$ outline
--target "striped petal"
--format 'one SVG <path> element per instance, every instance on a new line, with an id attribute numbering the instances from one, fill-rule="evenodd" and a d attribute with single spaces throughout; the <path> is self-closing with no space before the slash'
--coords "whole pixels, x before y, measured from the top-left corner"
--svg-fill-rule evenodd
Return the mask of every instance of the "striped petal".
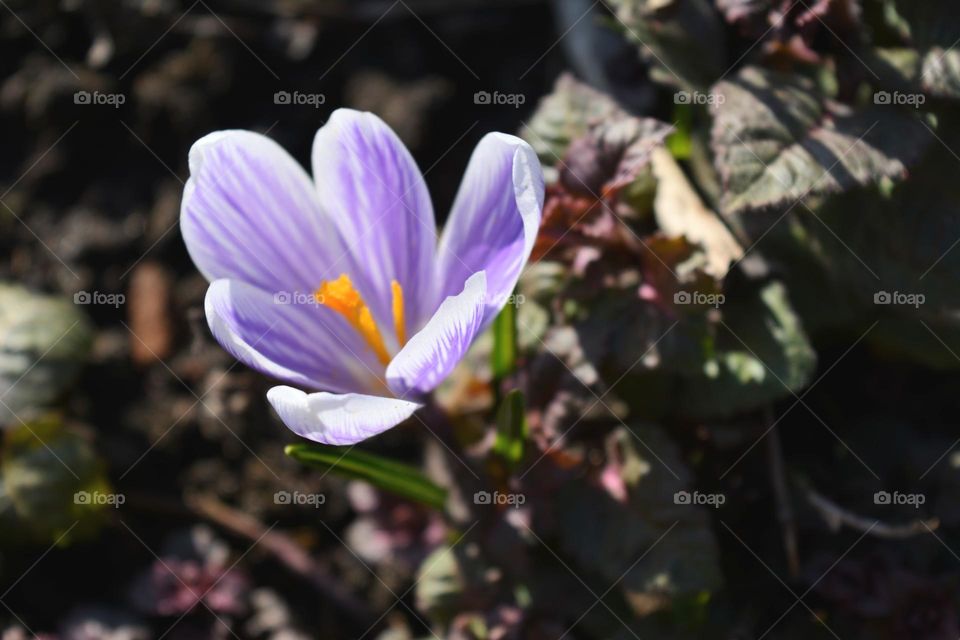
<path id="1" fill-rule="evenodd" d="M 409 418 L 421 405 L 406 400 L 353 393 L 342 394 L 324 393 L 308 393 L 286 386 L 278 386 L 269 390 L 267 398 L 286 426 L 302 437 L 325 444 L 334 445 L 350 445 L 379 434 Z"/>
<path id="2" fill-rule="evenodd" d="M 220 131 L 206 136 L 194 144 L 189 155 L 191 176 L 186 186 L 181 207 L 181 232 L 192 259 L 208 280 L 226 278 L 247 282 L 267 291 L 309 294 L 319 285 L 322 275 L 339 261 L 343 271 L 349 271 L 349 256 L 337 230 L 322 207 L 313 184 L 306 172 L 286 151 L 266 136 L 247 131 Z"/>
<path id="3" fill-rule="evenodd" d="M 383 390 L 382 378 L 383 368 L 359 336 L 340 315 L 325 306 L 279 299 L 273 294 L 243 282 L 222 279 L 211 283 L 206 296 L 205 309 L 210 328 L 217 341 L 236 358 L 250 367 L 273 377 L 308 388 L 340 391 Z"/>
<path id="4" fill-rule="evenodd" d="M 468 279 L 460 293 L 445 300 L 422 330 L 413 336 L 387 367 L 387 382 L 393 392 L 402 397 L 427 393 L 441 383 L 466 353 L 474 339 L 481 329 L 486 305 L 486 276 L 484 272 L 479 272 Z"/>
<path id="5" fill-rule="evenodd" d="M 544 196 L 544 185 L 541 167 L 535 153 L 527 143 L 517 137 L 499 133 L 490 133 L 482 139 L 472 156 L 440 241 L 438 259 L 438 272 L 443 278 L 442 293 L 447 296 L 459 293 L 468 277 L 479 271 L 485 271 L 487 279 L 487 299 L 483 325 L 490 322 L 508 300 L 531 251 L 539 228 Z"/>
<path id="6" fill-rule="evenodd" d="M 391 326 L 392 281 L 398 281 L 404 293 L 409 336 L 432 313 L 436 294 L 434 284 L 434 260 L 437 238 L 433 209 L 423 177 L 412 156 L 394 132 L 377 115 L 339 108 L 316 134 L 312 155 L 313 173 L 320 199 L 333 214 L 333 221 L 342 237 L 347 240 L 358 269 L 350 275 L 381 326 Z M 332 270 L 324 277 L 336 277 L 340 271 Z"/>

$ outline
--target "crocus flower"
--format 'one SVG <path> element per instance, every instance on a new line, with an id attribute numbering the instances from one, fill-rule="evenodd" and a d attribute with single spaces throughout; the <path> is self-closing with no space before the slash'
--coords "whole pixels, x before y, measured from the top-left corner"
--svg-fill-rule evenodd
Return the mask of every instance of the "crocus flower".
<path id="1" fill-rule="evenodd" d="M 299 436 L 327 444 L 351 444 L 380 433 L 408 419 L 421 405 L 422 397 L 443 381 L 479 334 L 506 303 L 529 256 L 539 225 L 543 200 L 543 176 L 534 151 L 518 137 L 497 133 L 485 135 L 473 153 L 439 244 L 432 205 L 420 170 L 396 134 L 376 115 L 341 109 L 317 132 L 312 149 L 313 181 L 291 156 L 267 137 L 243 130 L 211 133 L 194 144 L 189 154 L 190 174 L 182 202 L 181 231 L 192 259 L 210 283 L 204 306 L 213 337 L 233 356 L 253 368 L 294 386 L 275 386 L 266 396 L 284 423 Z"/>

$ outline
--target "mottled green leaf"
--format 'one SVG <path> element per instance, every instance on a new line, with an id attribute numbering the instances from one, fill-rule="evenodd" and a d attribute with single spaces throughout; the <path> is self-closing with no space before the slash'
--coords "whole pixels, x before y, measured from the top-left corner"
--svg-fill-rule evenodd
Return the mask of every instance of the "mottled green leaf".
<path id="1" fill-rule="evenodd" d="M 759 283 L 740 282 L 722 289 L 699 268 L 685 280 L 677 281 L 674 273 L 684 278 L 685 264 L 699 259 L 691 246 L 682 240 L 648 239 L 648 245 L 664 263 L 658 271 L 648 271 L 647 278 L 660 297 L 649 302 L 631 297 L 629 292 L 612 292 L 592 301 L 575 327 L 583 355 L 606 380 L 618 380 L 614 394 L 625 399 L 639 414 L 653 418 L 677 415 L 692 418 L 720 417 L 758 408 L 803 389 L 815 369 L 815 354 L 781 282 Z"/>
<path id="2" fill-rule="evenodd" d="M 858 111 L 830 101 L 820 94 L 812 82 L 802 77 L 781 75 L 754 67 L 747 67 L 729 80 L 722 81 L 712 90 L 721 98 L 715 107 L 712 140 L 716 165 L 724 184 L 724 212 L 732 213 L 790 203 L 805 196 L 843 192 L 859 185 L 875 184 L 883 178 L 902 179 L 930 139 L 929 132 L 913 115 L 891 105 L 873 105 Z"/>
<path id="3" fill-rule="evenodd" d="M 534 114 L 521 132 L 522 137 L 530 143 L 545 164 L 552 166 L 563 156 L 571 141 L 587 133 L 590 127 L 612 118 L 620 119 L 625 113 L 613 99 L 577 80 L 568 72 L 559 76 L 551 93 L 541 100 Z"/>
<path id="4" fill-rule="evenodd" d="M 877 321 L 865 339 L 886 353 L 940 368 L 960 368 L 960 321 L 960 230 L 960 201 L 956 193 L 960 178 L 960 164 L 950 150 L 960 144 L 960 133 L 954 125 L 938 131 L 943 143 L 935 145 L 913 173 L 913 177 L 887 194 L 879 192 L 851 193 L 829 198 L 816 211 L 818 217 L 800 216 L 779 225 L 764 241 L 771 252 L 782 260 L 781 270 L 805 319 L 815 329 L 848 329 L 856 339 Z M 859 215 L 850 215 L 854 211 L 869 212 Z"/>
<path id="5" fill-rule="evenodd" d="M 781 282 L 772 282 L 754 290 L 728 293 L 723 311 L 724 323 L 717 331 L 716 356 L 706 361 L 699 376 L 685 376 L 679 387 L 680 397 L 685 399 L 678 404 L 678 412 L 693 417 L 704 417 L 760 408 L 776 400 L 799 392 L 810 380 L 816 366 L 816 355 L 788 298 L 786 289 Z"/>
<path id="6" fill-rule="evenodd" d="M 876 96 L 882 96 L 885 89 L 906 92 L 911 104 L 926 105 L 928 95 L 933 97 L 955 99 L 960 98 L 960 51 L 936 46 L 921 52 L 911 48 L 889 48 L 873 50 L 866 63 L 878 74 L 883 90 L 877 92 Z M 875 101 L 883 99 L 878 97 Z"/>
<path id="7" fill-rule="evenodd" d="M 945 49 L 941 47 L 934 47 L 926 52 L 921 70 L 921 86 L 932 94 L 939 97 L 960 98 L 960 51 L 953 49 Z"/>
<path id="8" fill-rule="evenodd" d="M 661 145 L 673 128 L 655 119 L 635 117 L 619 107 L 614 100 L 567 75 L 562 75 L 556 82 L 553 92 L 543 99 L 522 134 L 538 152 L 544 165 L 557 168 L 548 178 L 556 177 L 571 191 L 590 196 L 600 196 L 610 189 L 620 189 L 633 182 L 647 165 L 652 151 Z"/>

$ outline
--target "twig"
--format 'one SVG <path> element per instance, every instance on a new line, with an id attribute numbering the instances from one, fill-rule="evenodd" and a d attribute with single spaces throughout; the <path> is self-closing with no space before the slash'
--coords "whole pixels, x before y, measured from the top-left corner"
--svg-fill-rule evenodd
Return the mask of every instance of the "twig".
<path id="1" fill-rule="evenodd" d="M 774 419 L 771 408 L 767 408 L 764 412 L 765 423 L 772 425 L 767 439 L 770 471 L 777 511 L 777 515 L 781 528 L 788 569 L 792 578 L 798 578 L 800 571 L 800 565 L 795 518 L 785 476 L 782 448 L 778 427 Z"/>
<path id="2" fill-rule="evenodd" d="M 876 537 L 890 539 L 905 539 L 918 534 L 933 533 L 940 525 L 939 519 L 935 517 L 925 520 L 916 520 L 902 525 L 890 524 L 855 514 L 841 507 L 812 489 L 808 489 L 806 493 L 808 501 L 821 515 L 832 530 L 836 531 L 843 525 L 864 533 L 868 533 Z"/>

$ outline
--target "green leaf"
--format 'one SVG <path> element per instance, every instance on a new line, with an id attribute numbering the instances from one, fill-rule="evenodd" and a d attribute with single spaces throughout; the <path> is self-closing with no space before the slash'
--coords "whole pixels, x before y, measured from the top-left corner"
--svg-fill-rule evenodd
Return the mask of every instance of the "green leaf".
<path id="1" fill-rule="evenodd" d="M 955 99 L 960 98 L 960 52 L 952 48 L 933 47 L 929 50 L 924 58 L 921 74 L 923 88 L 935 96 Z"/>
<path id="2" fill-rule="evenodd" d="M 496 317 L 493 324 L 493 349 L 491 355 L 491 362 L 494 380 L 501 380 L 515 371 L 517 351 L 516 305 L 510 301 Z"/>
<path id="3" fill-rule="evenodd" d="M 911 48 L 878 48 L 869 53 L 867 64 L 876 69 L 880 79 L 880 86 L 893 91 L 908 92 L 912 104 L 917 102 L 928 103 L 926 97 L 918 94 L 925 93 L 934 97 L 954 100 L 960 98 L 960 53 L 954 49 L 935 46 L 922 52 Z"/>
<path id="4" fill-rule="evenodd" d="M 625 113 L 610 97 L 578 81 L 569 73 L 559 75 L 551 93 L 541 100 L 536 111 L 522 131 L 522 137 L 528 141 L 546 165 L 553 166 L 565 153 L 570 143 L 588 132 L 590 124 L 624 117 Z"/>
<path id="5" fill-rule="evenodd" d="M 921 51 L 923 56 L 919 81 L 924 90 L 938 97 L 955 99 L 960 98 L 960 52 L 955 49 L 960 36 L 960 6 L 954 2 L 910 2 L 906 0 L 897 0 L 897 9 L 904 19 L 909 22 L 911 43 Z"/>
<path id="6" fill-rule="evenodd" d="M 408 499 L 416 501 L 439 510 L 443 510 L 446 499 L 446 490 L 436 485 L 414 467 L 350 447 L 340 447 L 312 444 L 294 444 L 285 447 L 285 454 L 304 464 L 333 472 L 348 478 L 363 480 L 377 487 Z"/>
<path id="7" fill-rule="evenodd" d="M 903 179 L 932 137 L 915 114 L 889 104 L 873 105 L 858 111 L 829 101 L 808 78 L 778 74 L 755 67 L 746 67 L 734 78 L 720 82 L 712 91 L 717 97 L 712 139 L 716 165 L 724 186 L 723 208 L 727 214 L 766 208 L 792 202 L 805 196 L 840 193 L 856 187 L 879 183 L 884 178 Z"/>
<path id="8" fill-rule="evenodd" d="M 818 217 L 800 216 L 779 226 L 763 240 L 769 252 L 780 257 L 787 269 L 782 270 L 795 305 L 812 331 L 834 333 L 847 330 L 854 340 L 877 322 L 863 340 L 886 356 L 910 360 L 930 367 L 957 370 L 960 362 L 954 354 L 960 353 L 960 255 L 960 202 L 956 195 L 956 185 L 960 183 L 960 165 L 952 155 L 960 143 L 960 125 L 946 120 L 937 132 L 943 143 L 933 146 L 908 181 L 896 186 L 890 194 L 877 191 L 843 194 L 827 199 L 816 211 Z M 901 300 L 878 304 L 876 296 L 884 292 Z M 869 215 L 850 215 L 861 210 Z"/>
<path id="9" fill-rule="evenodd" d="M 497 415 L 497 428 L 494 451 L 504 459 L 513 468 L 523 459 L 526 439 L 528 434 L 526 415 L 526 403 L 524 395 L 520 390 L 514 389 L 508 393 L 501 403 Z"/>
<path id="10" fill-rule="evenodd" d="M 583 196 L 597 196 L 637 185 L 639 179 L 641 192 L 650 191 L 643 182 L 652 152 L 663 144 L 672 127 L 655 119 L 636 117 L 621 108 L 611 97 L 597 91 L 567 75 L 563 75 L 556 82 L 552 93 L 543 99 L 522 134 L 536 151 L 545 167 L 548 182 L 558 179 L 565 189 Z"/>

